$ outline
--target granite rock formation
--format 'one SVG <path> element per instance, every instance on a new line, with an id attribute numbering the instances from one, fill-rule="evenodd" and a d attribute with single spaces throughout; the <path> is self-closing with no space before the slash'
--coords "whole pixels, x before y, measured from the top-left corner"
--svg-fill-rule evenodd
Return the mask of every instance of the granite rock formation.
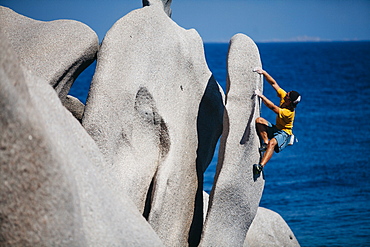
<path id="1" fill-rule="evenodd" d="M 259 207 L 256 216 L 251 225 L 248 231 L 244 245 L 246 247 L 275 246 L 296 247 L 300 246 L 298 242 L 290 228 L 281 216 L 277 213 L 263 207 Z"/>
<path id="2" fill-rule="evenodd" d="M 6 7 L 0 6 L 0 18 L 1 28 L 9 40 L 11 45 L 24 66 L 32 71 L 34 74 L 43 78 L 54 88 L 62 102 L 64 102 L 71 86 L 80 73 L 94 61 L 98 50 L 99 44 L 97 35 L 91 28 L 80 22 L 72 20 L 58 20 L 47 22 L 35 20 L 21 15 Z"/>
<path id="3" fill-rule="evenodd" d="M 62 105 L 56 93 L 45 79 L 37 76 L 21 65 L 5 34 L 0 30 L 0 181 L 0 246 L 93 246 L 97 244 L 103 246 L 162 246 L 161 241 L 144 218 L 136 209 L 132 201 L 123 193 L 117 193 L 106 184 L 103 175 L 108 171 L 102 170 L 104 161 L 99 149 L 77 120 Z M 115 179 L 114 174 L 109 174 L 111 179 Z"/>
<path id="4" fill-rule="evenodd" d="M 75 118 L 81 122 L 82 120 L 83 115 L 85 106 L 80 100 L 75 97 L 71 95 L 67 95 L 66 99 L 65 100 L 64 105 L 72 114 Z"/>
<path id="5" fill-rule="evenodd" d="M 204 227 L 200 246 L 242 246 L 249 227 L 257 211 L 264 185 L 263 177 L 256 177 L 253 172 L 253 165 L 259 162 L 258 146 L 259 142 L 255 129 L 254 121 L 259 115 L 260 106 L 257 99 L 253 96 L 254 90 L 262 88 L 262 81 L 260 76 L 252 71 L 256 67 L 262 67 L 258 49 L 254 42 L 244 34 L 238 34 L 231 38 L 228 57 L 228 71 L 226 101 L 222 134 L 219 151 L 219 157 L 216 176 L 210 199 L 210 206 Z"/>
<path id="6" fill-rule="evenodd" d="M 259 230 L 258 222 L 270 224 L 274 239 L 265 239 L 271 243 L 294 243 L 294 237 L 276 215 L 271 216 L 276 220 L 268 222 L 265 217 L 270 217 L 270 211 L 259 213 L 253 225 L 264 184 L 263 177 L 253 174 L 253 165 L 259 161 L 258 147 L 259 143 L 253 120 L 259 116 L 260 103 L 252 95 L 255 89 L 262 89 L 262 77 L 251 71 L 256 67 L 262 67 L 257 47 L 251 39 L 240 33 L 231 39 L 229 51 L 226 106 L 222 90 L 209 70 L 205 60 L 202 40 L 196 30 L 185 30 L 171 20 L 170 0 L 143 0 L 144 8 L 133 11 L 116 22 L 105 36 L 97 57 L 97 66 L 86 105 L 67 94 L 76 76 L 93 61 L 98 49 L 96 34 L 82 23 L 63 20 L 48 22 L 36 21 L 20 15 L 4 7 L 0 7 L 0 232 L 0 245 L 41 246 L 197 246 L 230 246 L 241 246 L 253 238 L 253 229 Z M 209 164 L 221 131 L 222 135 L 216 178 L 210 198 L 203 191 L 203 173 Z M 277 231 L 275 223 L 283 225 L 282 231 Z M 285 236 L 293 236 L 293 241 L 287 241 Z M 245 237 L 249 228 L 251 237 Z M 203 228 L 203 215 L 207 215 Z"/>
<path id="7" fill-rule="evenodd" d="M 205 145 L 215 145 L 221 132 L 223 105 L 220 89 L 209 70 L 205 60 L 202 41 L 196 30 L 186 30 L 180 27 L 167 16 L 161 4 L 155 4 L 131 12 L 116 22 L 106 35 L 103 41 L 97 57 L 97 66 L 86 104 L 82 124 L 98 145 L 105 158 L 107 168 L 120 176 L 118 180 L 109 180 L 113 187 L 126 192 L 135 203 L 139 211 L 143 213 L 155 231 L 167 246 L 183 246 L 188 244 L 189 233 L 193 220 L 202 223 L 202 205 L 198 205 L 195 201 L 202 201 L 202 194 L 198 191 L 199 171 L 208 164 L 196 163 L 198 145 L 197 124 L 210 123 L 211 119 L 199 116 L 202 99 L 217 96 L 208 107 L 220 108 L 217 113 L 220 118 L 216 123 L 209 124 L 209 131 L 216 127 L 215 137 L 205 137 L 213 140 Z M 207 157 L 215 151 L 204 147 L 202 154 Z M 193 230 L 191 235 L 200 235 L 201 228 Z M 194 219 L 194 211 L 197 206 L 200 215 Z"/>

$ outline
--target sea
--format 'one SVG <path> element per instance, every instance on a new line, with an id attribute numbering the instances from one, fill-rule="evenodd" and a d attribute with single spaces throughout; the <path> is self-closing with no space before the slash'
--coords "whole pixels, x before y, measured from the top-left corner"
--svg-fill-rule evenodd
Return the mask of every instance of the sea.
<path id="1" fill-rule="evenodd" d="M 278 83 L 286 91 L 294 90 L 300 92 L 302 100 L 296 109 L 296 117 L 293 131 L 298 140 L 293 146 L 289 146 L 279 154 L 274 154 L 264 171 L 265 187 L 259 206 L 273 210 L 281 215 L 293 231 L 301 246 L 314 247 L 322 246 L 335 247 L 370 246 L 370 42 L 353 41 L 351 42 L 327 42 L 257 43 L 263 67 Z M 205 55 L 209 68 L 221 86 L 226 89 L 226 71 L 228 43 L 204 43 Z M 79 76 L 69 92 L 85 103 L 95 67 L 94 63 Z M 218 145 L 212 161 L 204 175 L 204 190 L 209 193 L 212 188 L 217 163 Z M 265 80 L 264 85 L 264 95 L 277 104 L 279 102 L 275 92 Z M 271 122 L 275 122 L 275 114 L 263 105 L 261 115 Z"/>

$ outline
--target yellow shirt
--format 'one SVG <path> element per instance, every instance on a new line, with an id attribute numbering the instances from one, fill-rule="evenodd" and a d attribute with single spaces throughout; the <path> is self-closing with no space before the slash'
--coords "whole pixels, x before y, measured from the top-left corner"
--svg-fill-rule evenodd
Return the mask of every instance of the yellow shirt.
<path id="1" fill-rule="evenodd" d="M 280 108 L 279 113 L 276 118 L 276 127 L 279 129 L 284 130 L 287 134 L 292 135 L 292 131 L 295 114 L 295 111 L 292 111 L 286 108 Z M 280 99 L 280 105 L 281 105 L 285 102 L 284 97 L 285 97 L 287 93 L 282 89 L 280 88 L 277 92 L 278 96 Z"/>

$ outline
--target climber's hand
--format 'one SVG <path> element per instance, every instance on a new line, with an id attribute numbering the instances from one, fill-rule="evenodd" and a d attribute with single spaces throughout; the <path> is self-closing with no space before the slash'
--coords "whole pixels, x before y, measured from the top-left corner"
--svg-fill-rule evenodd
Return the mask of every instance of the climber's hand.
<path id="1" fill-rule="evenodd" d="M 260 97 L 262 96 L 262 94 L 259 89 L 257 89 L 254 91 L 254 95 L 256 95 Z"/>
<path id="2" fill-rule="evenodd" d="M 264 72 L 265 71 L 261 68 L 256 68 L 252 71 L 255 72 L 257 72 L 259 74 L 263 74 Z"/>

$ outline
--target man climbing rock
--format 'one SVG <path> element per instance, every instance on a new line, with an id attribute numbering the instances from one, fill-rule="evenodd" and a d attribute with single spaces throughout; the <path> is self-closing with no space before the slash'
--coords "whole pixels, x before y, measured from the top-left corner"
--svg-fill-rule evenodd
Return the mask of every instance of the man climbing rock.
<path id="1" fill-rule="evenodd" d="M 260 151 L 261 155 L 261 159 L 259 164 L 254 165 L 254 167 L 257 172 L 261 172 L 266 164 L 271 158 L 274 151 L 277 153 L 281 152 L 288 144 L 291 138 L 294 138 L 292 131 L 295 114 L 295 108 L 302 98 L 299 93 L 295 91 L 285 92 L 265 70 L 258 68 L 253 71 L 256 72 L 264 76 L 267 82 L 275 89 L 280 100 L 280 105 L 277 106 L 267 98 L 258 90 L 255 91 L 255 95 L 262 99 L 265 105 L 276 114 L 276 124 L 274 125 L 262 117 L 258 117 L 256 120 L 256 127 L 261 143 Z"/>

